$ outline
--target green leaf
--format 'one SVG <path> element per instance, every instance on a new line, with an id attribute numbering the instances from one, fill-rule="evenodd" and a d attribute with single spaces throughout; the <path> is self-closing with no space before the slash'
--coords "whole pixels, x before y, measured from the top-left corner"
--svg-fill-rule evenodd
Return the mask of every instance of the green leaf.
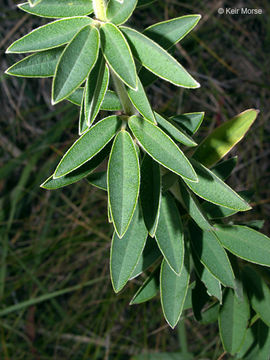
<path id="1" fill-rule="evenodd" d="M 132 116 L 129 120 L 128 124 L 133 134 L 137 139 L 146 152 L 155 160 L 165 167 L 179 175 L 186 178 L 190 179 L 190 181 L 197 181 L 197 177 L 195 172 L 189 161 L 183 153 L 171 139 L 171 138 L 160 129 L 156 126 L 150 122 L 137 116 Z"/>
<path id="2" fill-rule="evenodd" d="M 214 166 L 211 170 L 211 171 L 221 179 L 224 181 L 230 176 L 233 170 L 237 164 L 237 160 L 238 160 L 237 156 L 236 156 L 220 162 Z"/>
<path id="3" fill-rule="evenodd" d="M 149 38 L 133 29 L 121 26 L 121 30 L 127 38 L 131 48 L 133 54 L 141 63 L 145 67 L 156 75 L 172 83 L 177 86 L 188 88 L 197 88 L 200 86 L 198 82 L 194 80 L 188 72 L 183 68 L 181 64 L 176 61 L 172 56 L 156 43 Z"/>
<path id="4" fill-rule="evenodd" d="M 105 63 L 104 58 L 100 55 L 98 60 L 95 66 L 91 72 L 86 82 L 86 87 L 84 104 L 84 108 L 86 121 L 89 127 L 93 123 L 95 119 L 98 114 L 107 91 L 109 80 L 109 71 L 108 67 Z"/>
<path id="5" fill-rule="evenodd" d="M 33 7 L 40 3 L 42 0 L 28 0 L 29 3 L 31 7 Z"/>
<path id="6" fill-rule="evenodd" d="M 103 119 L 97 123 L 80 137 L 71 147 L 66 153 L 58 165 L 54 174 L 54 179 L 59 178 L 75 170 L 94 157 L 98 153 L 107 145 L 117 132 L 121 125 L 121 119 L 117 116 L 113 115 Z"/>
<path id="7" fill-rule="evenodd" d="M 225 286 L 234 288 L 235 284 L 234 279 L 234 274 L 228 257 L 219 240 L 213 231 L 201 231 L 198 227 L 190 226 L 190 238 L 193 249 L 197 256 L 200 260 L 203 265 L 209 270 L 211 274 L 215 277 Z"/>
<path id="8" fill-rule="evenodd" d="M 129 279 L 137 264 L 144 248 L 147 237 L 147 230 L 144 224 L 144 222 L 139 210 L 139 206 L 137 206 L 134 213 L 131 223 L 127 231 L 122 239 L 119 238 L 116 233 L 114 234 L 111 247 L 110 265 L 111 275 L 112 284 L 115 292 L 119 292 L 125 285 Z"/>
<path id="9" fill-rule="evenodd" d="M 256 263 L 261 265 L 270 266 L 270 238 L 257 231 L 245 226 L 237 225 L 216 225 L 216 234 L 225 248 L 237 256 L 246 260 L 250 262 Z"/>
<path id="10" fill-rule="evenodd" d="M 203 112 L 196 112 L 194 113 L 187 113 L 180 115 L 172 116 L 170 119 L 175 122 L 181 127 L 185 130 L 186 130 L 188 134 L 192 135 L 195 134 L 200 127 L 202 122 L 204 118 L 205 113 Z"/>
<path id="11" fill-rule="evenodd" d="M 153 40 L 166 50 L 169 50 L 172 46 L 178 42 L 184 37 L 195 27 L 199 20 L 201 16 L 199 15 L 189 15 L 165 21 L 152 25 L 144 30 L 144 34 L 148 37 Z M 156 80 L 156 76 L 152 73 L 149 73 L 144 67 L 139 72 L 145 86 L 149 85 Z"/>
<path id="12" fill-rule="evenodd" d="M 109 21 L 117 25 L 119 25 L 125 23 L 129 18 L 132 14 L 134 10 L 136 7 L 138 0 L 121 0 L 123 1 L 115 0 L 109 0 L 109 2 L 107 8 L 106 16 L 108 20 Z"/>
<path id="13" fill-rule="evenodd" d="M 48 190 L 52 190 L 64 187 L 74 183 L 86 177 L 98 167 L 109 154 L 110 150 L 110 145 L 108 145 L 104 148 L 95 156 L 89 161 L 80 167 L 76 170 L 68 174 L 57 179 L 53 179 L 53 175 L 48 178 L 41 186 L 43 188 Z"/>
<path id="14" fill-rule="evenodd" d="M 146 28 L 143 33 L 157 43 L 162 47 L 167 50 L 184 38 L 197 24 L 201 18 L 201 15 L 187 15 L 175 18 L 157 23 Z"/>
<path id="15" fill-rule="evenodd" d="M 245 355 L 249 350 L 253 344 L 256 336 L 256 334 L 254 334 L 254 329 L 250 327 L 249 327 L 246 332 L 246 335 L 244 341 L 241 346 L 239 350 L 236 355 L 236 359 L 246 359 Z"/>
<path id="16" fill-rule="evenodd" d="M 207 137 L 203 141 L 197 148 L 193 156 L 199 162 L 208 167 L 213 165 L 224 157 L 244 136 L 256 119 L 258 115 L 258 111 L 253 109 L 245 111 L 229 121 L 226 122 L 217 128 Z"/>
<path id="17" fill-rule="evenodd" d="M 132 89 L 128 88 L 127 87 L 127 91 L 129 98 L 134 106 L 140 113 L 144 118 L 155 124 L 157 123 L 153 112 L 151 106 L 149 102 L 143 86 L 139 78 L 138 79 L 138 87 L 136 91 Z"/>
<path id="18" fill-rule="evenodd" d="M 83 101 L 81 105 L 80 111 L 79 122 L 79 135 L 82 135 L 89 127 L 86 120 L 85 113 L 85 96 L 83 96 Z M 86 91 L 86 86 L 84 89 L 84 95 Z"/>
<path id="19" fill-rule="evenodd" d="M 49 18 L 64 18 L 69 17 L 89 15 L 93 12 L 92 2 L 88 0 L 76 0 L 75 4 L 66 0 L 42 0 L 42 2 L 38 4 L 34 7 L 32 7 L 27 3 L 21 4 L 17 6 L 22 10 L 34 15 Z"/>
<path id="20" fill-rule="evenodd" d="M 122 130 L 117 136 L 113 144 L 108 166 L 108 195 L 111 208 L 114 227 L 119 237 L 122 238 L 127 230 L 135 210 L 139 194 L 140 180 L 140 172 L 138 156 L 132 139 L 128 132 Z"/>
<path id="21" fill-rule="evenodd" d="M 158 266 L 156 270 L 154 270 L 150 276 L 144 281 L 142 285 L 137 291 L 132 299 L 130 303 L 130 305 L 139 304 L 146 302 L 153 298 L 158 294 L 159 290 L 159 276 L 160 266 Z"/>
<path id="22" fill-rule="evenodd" d="M 155 116 L 158 124 L 168 135 L 178 142 L 179 142 L 189 147 L 193 147 L 197 145 L 195 141 L 188 135 L 184 133 L 178 125 L 169 120 L 167 120 L 157 113 L 155 111 Z"/>
<path id="23" fill-rule="evenodd" d="M 165 193 L 162 197 L 159 220 L 158 225 L 156 232 L 156 239 L 159 247 L 164 257 L 172 269 L 176 274 L 180 274 L 183 266 L 184 256 L 184 236 L 182 222 L 177 207 L 173 198 L 169 193 Z"/>
<path id="24" fill-rule="evenodd" d="M 222 294 L 221 285 L 219 281 L 213 276 L 207 268 L 202 265 L 195 251 L 192 252 L 194 264 L 197 275 L 199 278 L 204 284 L 207 289 L 207 294 L 208 292 L 209 296 L 213 296 L 217 298 L 221 304 L 222 300 Z"/>
<path id="25" fill-rule="evenodd" d="M 194 289 L 195 285 L 195 281 L 193 281 L 188 287 L 187 294 L 186 296 L 184 305 L 183 310 L 184 311 L 192 308 L 192 290 Z"/>
<path id="26" fill-rule="evenodd" d="M 211 230 L 212 226 L 207 217 L 201 205 L 197 199 L 181 180 L 174 186 L 172 191 L 175 195 L 180 201 L 190 216 L 197 224 L 201 229 L 206 230 Z M 177 191 L 176 195 L 175 191 Z"/>
<path id="27" fill-rule="evenodd" d="M 161 257 L 161 254 L 155 240 L 149 236 L 148 237 L 145 247 L 136 267 L 133 272 L 130 278 L 130 280 L 134 279 L 151 266 Z"/>
<path id="28" fill-rule="evenodd" d="M 265 323 L 270 327 L 270 290 L 268 286 L 265 282 L 261 274 L 249 266 L 245 266 L 243 270 L 243 276 L 245 285 L 247 289 L 251 304 L 252 307 Z"/>
<path id="29" fill-rule="evenodd" d="M 255 344 L 253 343 L 249 350 L 244 358 L 246 360 L 269 360 L 270 348 L 270 331 L 269 326 L 266 326 L 263 322 L 259 320 L 257 324 L 255 338 L 256 336 L 256 340 Z M 254 339 L 254 335 L 253 333 L 253 337 Z M 254 333 L 254 331 L 251 332 Z"/>
<path id="30" fill-rule="evenodd" d="M 122 106 L 118 98 L 118 97 L 114 91 L 108 90 L 105 95 L 104 99 L 101 106 L 101 110 L 110 111 L 120 111 L 122 110 Z M 67 100 L 74 104 L 78 106 L 81 106 L 83 96 L 84 88 L 81 87 L 77 89 L 65 99 Z"/>
<path id="31" fill-rule="evenodd" d="M 122 111 L 122 106 L 119 99 L 117 95 L 114 91 L 108 90 L 105 95 L 104 99 L 101 106 L 101 110 L 110 111 Z"/>
<path id="32" fill-rule="evenodd" d="M 160 277 L 160 289 L 162 309 L 166 320 L 171 327 L 175 328 L 180 318 L 183 308 L 188 288 L 190 276 L 189 265 L 189 255 L 186 248 L 185 255 L 184 264 L 181 271 L 179 275 L 175 274 L 164 259 L 161 266 Z"/>
<path id="33" fill-rule="evenodd" d="M 235 296 L 233 290 L 228 289 L 224 297 L 224 304 L 221 306 L 219 316 L 219 328 L 220 334 L 224 349 L 233 356 L 240 348 L 244 341 L 248 324 L 250 313 L 248 300 L 245 294 L 242 301 Z"/>
<path id="34" fill-rule="evenodd" d="M 88 17 L 74 17 L 74 18 L 58 20 L 45 25 L 33 30 L 33 31 L 21 38 L 16 41 L 7 49 L 6 53 L 22 53 L 29 52 L 42 51 L 61 46 L 69 42 L 81 28 L 92 23 L 92 19 Z"/>
<path id="35" fill-rule="evenodd" d="M 161 199 L 161 177 L 159 164 L 152 160 L 152 158 L 145 154 L 141 167 L 141 178 L 140 199 L 144 220 L 149 233 L 154 238 L 156 230 L 158 223 Z"/>
<path id="36" fill-rule="evenodd" d="M 20 77 L 37 78 L 42 78 L 51 77 L 54 75 L 57 63 L 63 51 L 63 48 L 57 48 L 53 49 L 31 55 L 23 59 L 16 63 L 6 70 L 6 74 Z"/>
<path id="37" fill-rule="evenodd" d="M 229 209 L 222 206 L 221 206 L 207 202 L 203 202 L 201 205 L 204 211 L 209 219 L 220 219 L 232 216 L 238 212 L 237 210 Z M 250 199 L 249 192 L 245 191 L 240 191 L 239 194 L 244 200 L 248 202 Z"/>
<path id="38" fill-rule="evenodd" d="M 99 49 L 99 31 L 94 27 L 90 26 L 86 26 L 78 32 L 65 49 L 59 60 L 53 82 L 52 94 L 53 104 L 60 102 L 62 100 L 69 95 L 84 82 L 97 60 Z"/>
<path id="39" fill-rule="evenodd" d="M 219 310 L 220 307 L 218 302 L 216 302 L 201 313 L 201 319 L 199 320 L 200 324 L 206 325 L 210 324 L 218 322 Z"/>
<path id="40" fill-rule="evenodd" d="M 106 171 L 103 171 L 99 172 L 93 173 L 87 177 L 87 181 L 92 185 L 102 190 L 107 191 L 107 173 Z"/>
<path id="41" fill-rule="evenodd" d="M 215 204 L 223 206 L 227 208 L 239 211 L 246 211 L 252 208 L 250 206 L 244 199 L 242 199 L 239 195 L 220 179 L 212 172 L 201 164 L 194 160 L 195 159 L 190 159 L 191 163 L 196 171 L 199 180 L 197 183 L 184 179 L 186 183 L 195 194 L 204 199 Z"/>
<path id="42" fill-rule="evenodd" d="M 126 40 L 120 30 L 114 25 L 110 23 L 105 23 L 100 27 L 101 41 L 102 50 L 107 62 L 112 69 L 119 78 L 129 87 L 135 90 L 137 89 L 137 78 L 136 69 L 133 57 L 129 46 Z"/>

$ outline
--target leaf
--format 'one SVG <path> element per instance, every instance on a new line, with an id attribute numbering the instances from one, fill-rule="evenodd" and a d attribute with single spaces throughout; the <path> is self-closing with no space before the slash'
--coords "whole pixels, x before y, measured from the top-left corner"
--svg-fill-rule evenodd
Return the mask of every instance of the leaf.
<path id="1" fill-rule="evenodd" d="M 118 25 L 125 23 L 129 18 L 132 14 L 134 10 L 136 7 L 138 0 L 121 0 L 123 1 L 115 0 L 109 0 L 109 2 L 107 8 L 106 16 L 108 21 Z"/>
<path id="2" fill-rule="evenodd" d="M 70 173 L 78 168 L 88 161 L 90 160 L 106 146 L 114 136 L 120 127 L 121 125 L 121 121 L 119 117 L 114 115 L 103 119 L 98 122 L 91 128 L 82 135 L 71 147 L 66 153 L 63 157 L 56 169 L 54 175 L 54 179 L 59 178 Z"/>
<path id="3" fill-rule="evenodd" d="M 193 282 L 189 284 L 186 297 L 185 299 L 184 308 L 183 306 L 183 311 L 187 310 L 192 308 L 192 290 L 194 289 L 195 285 L 195 281 L 193 281 Z"/>
<path id="4" fill-rule="evenodd" d="M 188 15 L 154 24 L 145 29 L 143 33 L 148 37 L 153 40 L 166 50 L 169 50 L 175 44 L 181 40 L 195 27 L 199 20 L 201 16 L 199 15 Z M 149 73 L 144 67 L 139 72 L 145 86 L 149 85 L 156 80 L 156 76 L 152 73 Z"/>
<path id="5" fill-rule="evenodd" d="M 237 164 L 237 160 L 238 160 L 237 156 L 236 156 L 220 162 L 214 166 L 211 170 L 211 171 L 221 179 L 224 181 L 230 176 L 233 170 Z"/>
<path id="6" fill-rule="evenodd" d="M 177 207 L 173 198 L 169 193 L 165 193 L 162 197 L 159 220 L 158 225 L 156 232 L 156 239 L 159 247 L 164 257 L 172 269 L 176 274 L 180 274 L 183 266 L 184 256 L 184 236 L 182 222 Z"/>
<path id="7" fill-rule="evenodd" d="M 20 77 L 39 78 L 51 77 L 54 75 L 57 63 L 63 51 L 63 48 L 57 48 L 53 49 L 31 55 L 23 59 L 16 63 L 6 70 L 6 74 Z"/>
<path id="8" fill-rule="evenodd" d="M 88 0 L 76 0 L 76 4 L 69 2 L 65 0 L 43 0 L 33 8 L 27 3 L 21 4 L 17 6 L 22 10 L 34 15 L 49 18 L 65 18 L 69 17 L 89 15 L 93 12 L 92 2 Z"/>
<path id="9" fill-rule="evenodd" d="M 105 171 L 100 171 L 102 172 L 97 172 L 93 173 L 87 177 L 87 181 L 92 185 L 102 190 L 107 191 L 107 172 Z"/>
<path id="10" fill-rule="evenodd" d="M 183 153 L 171 139 L 168 135 L 167 135 L 160 129 L 154 125 L 150 122 L 137 116 L 133 116 L 129 118 L 128 125 L 132 132 L 146 152 L 155 160 L 165 167 L 179 175 L 186 178 L 190 179 L 190 181 L 197 181 L 197 177 L 195 172 L 189 161 Z"/>
<path id="11" fill-rule="evenodd" d="M 101 106 L 101 110 L 110 111 L 122 111 L 122 106 L 118 97 L 116 93 L 110 90 L 108 90 L 105 95 L 104 99 Z"/>
<path id="12" fill-rule="evenodd" d="M 31 7 L 33 7 L 40 3 L 42 0 L 28 0 L 29 3 Z"/>
<path id="13" fill-rule="evenodd" d="M 231 289 L 228 289 L 227 293 L 225 294 L 223 307 L 221 305 L 219 316 L 219 328 L 220 334 L 224 349 L 233 356 L 240 348 L 244 341 L 248 324 L 250 313 L 248 300 L 245 294 L 242 301 L 236 297 Z"/>
<path id="14" fill-rule="evenodd" d="M 157 43 L 162 47 L 167 50 L 184 38 L 197 24 L 201 18 L 201 15 L 187 15 L 175 18 L 157 23 L 146 28 L 143 33 Z"/>
<path id="15" fill-rule="evenodd" d="M 266 266 L 270 266 L 270 238 L 257 231 L 245 226 L 237 225 L 216 225 L 216 234 L 224 247 L 231 252 L 237 256 L 250 262 Z"/>
<path id="16" fill-rule="evenodd" d="M 21 38 L 17 40 L 7 49 L 6 53 L 22 53 L 29 52 L 42 51 L 61 46 L 69 42 L 81 28 L 92 23 L 92 19 L 88 17 L 76 17 L 68 19 L 63 19 L 55 21 L 35 29 L 26 35 Z"/>
<path id="17" fill-rule="evenodd" d="M 250 327 L 249 327 L 246 332 L 246 335 L 244 341 L 241 346 L 239 350 L 236 355 L 236 359 L 246 359 L 245 355 L 249 350 L 253 344 L 255 339 L 254 329 Z"/>
<path id="18" fill-rule="evenodd" d="M 243 358 L 246 360 L 269 360 L 270 346 L 270 331 L 269 327 L 265 325 L 262 321 L 259 320 L 257 324 L 256 332 L 255 336 L 256 338 L 256 342 L 251 345 L 253 345 L 246 354 L 247 355 Z"/>
<path id="19" fill-rule="evenodd" d="M 120 30 L 114 25 L 110 23 L 106 23 L 100 26 L 101 44 L 102 50 L 107 62 L 112 69 L 119 78 L 129 87 L 135 90 L 137 89 L 137 78 L 136 69 L 133 57 L 131 51 L 127 42 Z"/>
<path id="20" fill-rule="evenodd" d="M 189 267 L 189 255 L 186 250 L 184 264 L 181 271 L 179 275 L 175 274 L 164 259 L 161 266 L 160 277 L 160 289 L 162 309 L 166 320 L 171 327 L 171 328 L 175 328 L 180 318 L 183 308 L 188 288 L 190 276 Z"/>
<path id="21" fill-rule="evenodd" d="M 215 277 L 225 286 L 234 288 L 235 284 L 234 279 L 234 274 L 228 257 L 219 240 L 213 231 L 203 231 L 193 225 L 189 227 L 190 231 L 190 238 L 193 249 L 202 264 L 209 270 L 211 274 Z"/>
<path id="22" fill-rule="evenodd" d="M 82 135 L 89 127 L 86 120 L 85 113 L 85 96 L 83 96 L 83 99 L 80 110 L 79 123 L 79 135 Z M 84 95 L 86 91 L 86 86 L 84 89 Z"/>
<path id="23" fill-rule="evenodd" d="M 252 307 L 264 322 L 268 326 L 270 326 L 270 290 L 268 286 L 265 282 L 261 274 L 249 266 L 245 266 L 243 269 L 243 275 L 245 287 L 247 288 L 248 294 Z"/>
<path id="24" fill-rule="evenodd" d="M 219 281 L 213 276 L 207 268 L 203 266 L 198 257 L 195 251 L 192 252 L 194 264 L 197 275 L 199 278 L 204 284 L 207 289 L 207 292 L 209 296 L 213 296 L 217 298 L 221 304 L 222 302 L 222 294 L 221 285 Z"/>
<path id="25" fill-rule="evenodd" d="M 78 32 L 65 49 L 59 60 L 53 82 L 52 94 L 53 104 L 60 102 L 62 100 L 69 95 L 84 82 L 97 60 L 99 49 L 99 31 L 94 27 L 90 26 L 86 26 Z"/>
<path id="26" fill-rule="evenodd" d="M 210 135 L 206 137 L 203 141 L 197 148 L 193 156 L 199 162 L 208 167 L 213 165 L 224 157 L 244 136 L 256 119 L 258 115 L 258 111 L 253 109 L 245 111 L 229 121 L 226 122 L 214 130 Z"/>
<path id="27" fill-rule="evenodd" d="M 125 285 L 129 279 L 136 266 L 138 262 L 146 242 L 147 236 L 147 230 L 144 224 L 144 222 L 139 210 L 139 206 L 137 206 L 134 213 L 131 223 L 127 231 L 122 239 L 119 238 L 116 233 L 114 234 L 111 247 L 110 265 L 111 277 L 113 288 L 115 292 L 119 292 Z"/>
<path id="28" fill-rule="evenodd" d="M 53 175 L 48 178 L 41 186 L 43 188 L 48 190 L 52 190 L 64 187 L 74 183 L 86 177 L 87 176 L 96 169 L 109 154 L 110 150 L 110 145 L 105 146 L 100 152 L 89 161 L 80 167 L 76 170 L 68 174 L 57 179 L 53 179 Z"/>
<path id="29" fill-rule="evenodd" d="M 108 195 L 111 208 L 114 227 L 119 237 L 122 238 L 127 230 L 135 210 L 139 194 L 140 180 L 140 172 L 138 156 L 132 139 L 128 132 L 122 130 L 116 137 L 114 142 L 112 148 L 108 165 Z"/>
<path id="30" fill-rule="evenodd" d="M 137 265 L 132 274 L 129 280 L 131 280 L 135 278 L 150 267 L 151 266 L 161 257 L 161 254 L 159 249 L 154 239 L 148 236 L 148 238 L 144 249 L 142 254 L 141 255 Z"/>
<path id="31" fill-rule="evenodd" d="M 197 224 L 201 229 L 206 230 L 211 230 L 212 226 L 207 217 L 205 212 L 201 205 L 197 199 L 181 180 L 179 180 L 179 184 L 178 182 L 173 189 L 179 193 L 175 194 L 174 190 L 173 192 L 178 199 L 179 196 L 179 199 L 186 210 L 190 216 Z"/>
<path id="32" fill-rule="evenodd" d="M 219 311 L 220 306 L 218 302 L 216 302 L 201 313 L 201 314 L 200 324 L 206 325 L 210 324 L 215 323 L 218 321 Z"/>
<path id="33" fill-rule="evenodd" d="M 143 86 L 139 78 L 138 79 L 138 86 L 137 90 L 135 90 L 128 88 L 127 89 L 128 96 L 132 103 L 144 118 L 155 124 L 157 123 L 153 112 L 151 106 L 149 102 Z"/>
<path id="34" fill-rule="evenodd" d="M 116 93 L 110 90 L 108 90 L 105 95 L 104 99 L 101 106 L 101 110 L 112 111 L 121 111 L 122 107 L 120 102 Z M 81 106 L 83 95 L 84 88 L 79 87 L 81 88 L 76 89 L 73 93 L 69 95 L 66 99 L 76 105 Z"/>
<path id="35" fill-rule="evenodd" d="M 197 145 L 195 141 L 189 136 L 182 131 L 178 126 L 171 121 L 167 120 L 157 113 L 155 111 L 155 117 L 159 126 L 171 137 L 178 142 L 179 142 L 189 147 L 193 147 Z"/>
<path id="36" fill-rule="evenodd" d="M 196 171 L 199 181 L 196 183 L 188 180 L 184 178 L 184 180 L 191 190 L 200 197 L 206 200 L 215 204 L 223 206 L 227 208 L 239 211 L 246 211 L 252 208 L 250 206 L 244 199 L 242 199 L 239 195 L 220 179 L 212 172 L 201 164 L 194 160 L 195 159 L 190 159 L 191 163 Z"/>
<path id="37" fill-rule="evenodd" d="M 160 209 L 161 199 L 161 177 L 159 164 L 152 160 L 152 158 L 145 154 L 141 167 L 141 178 L 140 199 L 144 221 L 150 235 L 154 238 L 158 222 Z"/>
<path id="38" fill-rule="evenodd" d="M 181 127 L 185 130 L 186 130 L 188 134 L 192 135 L 195 134 L 200 127 L 202 122 L 204 118 L 205 113 L 203 112 L 197 112 L 193 113 L 187 113 L 170 117 L 171 120 L 175 122 Z"/>
<path id="39" fill-rule="evenodd" d="M 90 74 L 86 82 L 85 99 L 84 103 L 85 109 L 84 107 L 86 121 L 89 127 L 93 123 L 100 109 L 106 93 L 107 91 L 109 80 L 109 71 L 108 67 L 105 63 L 104 58 L 100 55 L 98 60 L 96 64 Z"/>
<path id="40" fill-rule="evenodd" d="M 182 66 L 168 53 L 161 47 L 156 43 L 149 38 L 133 29 L 121 26 L 121 30 L 126 37 L 130 45 L 133 54 L 141 63 L 145 67 L 156 75 L 172 83 L 177 86 L 188 88 L 197 88 L 200 86 L 198 82 L 194 80 Z"/>
<path id="41" fill-rule="evenodd" d="M 228 217 L 233 215 L 237 213 L 239 211 L 235 210 L 226 208 L 225 207 L 210 203 L 204 201 L 201 205 L 204 211 L 209 219 L 220 219 Z M 244 200 L 248 202 L 250 199 L 249 192 L 247 191 L 240 191 L 239 194 Z"/>
<path id="42" fill-rule="evenodd" d="M 142 285 L 137 291 L 132 299 L 130 303 L 130 305 L 139 304 L 146 302 L 153 298 L 158 294 L 159 290 L 159 275 L 160 267 L 158 266 L 152 273 L 143 283 Z"/>

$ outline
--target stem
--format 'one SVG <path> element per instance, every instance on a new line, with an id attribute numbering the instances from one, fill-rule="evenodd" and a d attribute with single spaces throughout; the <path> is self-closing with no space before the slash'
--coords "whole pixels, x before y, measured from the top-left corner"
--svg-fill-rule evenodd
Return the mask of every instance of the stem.
<path id="1" fill-rule="evenodd" d="M 183 355 L 188 354 L 189 354 L 187 342 L 187 339 L 185 326 L 184 317 L 183 320 L 182 318 L 177 326 L 178 334 L 179 343 L 180 341 L 181 352 Z"/>
<path id="2" fill-rule="evenodd" d="M 124 84 L 122 82 L 116 75 L 112 70 L 111 73 L 114 85 L 115 90 L 118 96 L 123 107 L 124 113 L 127 115 L 133 115 L 137 114 L 137 110 L 136 110 L 128 96 L 127 91 Z"/>
<path id="3" fill-rule="evenodd" d="M 105 0 L 92 0 L 93 7 L 96 18 L 101 21 L 107 21 L 106 14 L 107 1 Z"/>

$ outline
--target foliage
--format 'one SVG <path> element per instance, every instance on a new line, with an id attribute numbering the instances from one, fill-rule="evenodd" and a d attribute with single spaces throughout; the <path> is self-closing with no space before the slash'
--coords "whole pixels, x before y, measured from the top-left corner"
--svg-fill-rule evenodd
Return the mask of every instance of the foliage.
<path id="1" fill-rule="evenodd" d="M 122 25 L 129 19 L 137 5 L 145 5 L 144 2 L 110 0 L 108 4 L 104 1 L 79 1 L 67 4 L 59 1 L 39 0 L 20 5 L 21 9 L 34 15 L 58 19 L 34 30 L 12 44 L 8 49 L 8 53 L 34 53 L 9 68 L 7 74 L 25 77 L 53 77 L 52 100 L 53 105 L 66 99 L 80 106 L 79 138 L 64 155 L 53 174 L 41 186 L 46 189 L 54 189 L 69 185 L 83 178 L 87 178 L 91 184 L 108 192 L 108 216 L 115 229 L 111 247 L 111 277 L 114 290 L 119 293 L 127 282 L 150 268 L 152 272 L 133 297 L 131 304 L 140 303 L 151 299 L 160 291 L 162 310 L 169 325 L 174 328 L 187 307 L 188 292 L 192 291 L 192 306 L 196 320 L 207 322 L 205 313 L 214 307 L 219 310 L 210 319 L 218 322 L 224 350 L 233 355 L 240 353 L 243 358 L 250 359 L 253 353 L 267 360 L 269 349 L 269 287 L 257 268 L 247 262 L 270 267 L 270 239 L 248 226 L 236 224 L 226 218 L 230 215 L 252 209 L 247 201 L 224 182 L 233 169 L 231 162 L 222 161 L 223 157 L 239 142 L 256 119 L 258 112 L 253 109 L 245 111 L 215 130 L 193 151 L 196 144 L 192 137 L 202 122 L 204 113 L 176 114 L 169 119 L 153 110 L 146 93 L 146 84 L 161 78 L 176 86 L 189 89 L 196 89 L 200 85 L 168 51 L 194 28 L 200 19 L 200 15 L 188 15 L 149 26 L 143 33 Z M 97 121 L 98 114 L 101 109 L 119 112 Z M 107 171 L 99 173 L 95 170 L 103 163 L 107 164 Z M 195 279 L 195 287 L 190 291 L 190 279 Z M 263 342 L 259 335 L 264 332 Z"/>

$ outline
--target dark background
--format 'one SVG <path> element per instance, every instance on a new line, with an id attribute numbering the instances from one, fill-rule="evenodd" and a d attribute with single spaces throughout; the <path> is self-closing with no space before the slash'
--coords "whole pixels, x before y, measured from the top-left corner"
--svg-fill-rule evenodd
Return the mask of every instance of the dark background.
<path id="1" fill-rule="evenodd" d="M 113 292 L 109 278 L 109 251 L 112 228 L 107 224 L 106 194 L 91 187 L 84 181 L 61 190 L 50 192 L 40 189 L 39 185 L 50 175 L 61 155 L 77 137 L 78 108 L 65 102 L 53 107 L 50 103 L 51 79 L 23 79 L 6 76 L 3 71 L 22 56 L 14 54 L 5 55 L 4 51 L 14 40 L 47 21 L 16 10 L 16 1 L 0 0 L 0 50 L 1 62 L 0 85 L 0 312 L 7 308 L 10 312 L 0 317 L 0 359 L 24 360 L 41 359 L 94 359 L 129 359 L 133 355 L 147 350 L 156 351 L 175 351 L 179 349 L 177 332 L 169 329 L 162 315 L 159 299 L 139 306 L 128 307 L 129 300 L 143 279 L 134 280 L 118 297 Z M 252 204 L 254 209 L 245 215 L 245 220 L 258 219 L 266 220 L 263 231 L 269 234 L 270 196 L 269 184 L 270 86 L 269 80 L 270 64 L 270 6 L 268 1 L 236 1 L 162 0 L 144 9 L 137 10 L 129 24 L 140 29 L 159 21 L 187 14 L 200 13 L 203 17 L 196 29 L 176 47 L 175 55 L 201 84 L 201 89 L 189 91 L 174 87 L 165 82 L 157 81 L 149 90 L 150 99 L 155 108 L 167 114 L 201 111 L 206 111 L 206 118 L 197 136 L 197 141 L 201 139 L 217 126 L 245 109 L 256 108 L 260 110 L 260 115 L 244 140 L 229 155 L 238 155 L 239 162 L 228 182 L 237 190 L 252 189 L 254 193 Z M 186 324 L 190 350 L 196 354 L 196 359 L 216 359 L 223 353 L 215 326 L 202 327 L 188 314 Z M 263 15 L 218 15 L 218 8 L 241 7 L 263 8 Z M 39 299 L 40 303 L 24 304 L 29 298 Z M 54 292 L 59 290 L 67 292 L 59 297 Z M 51 299 L 45 301 L 42 297 L 52 293 Z"/>

